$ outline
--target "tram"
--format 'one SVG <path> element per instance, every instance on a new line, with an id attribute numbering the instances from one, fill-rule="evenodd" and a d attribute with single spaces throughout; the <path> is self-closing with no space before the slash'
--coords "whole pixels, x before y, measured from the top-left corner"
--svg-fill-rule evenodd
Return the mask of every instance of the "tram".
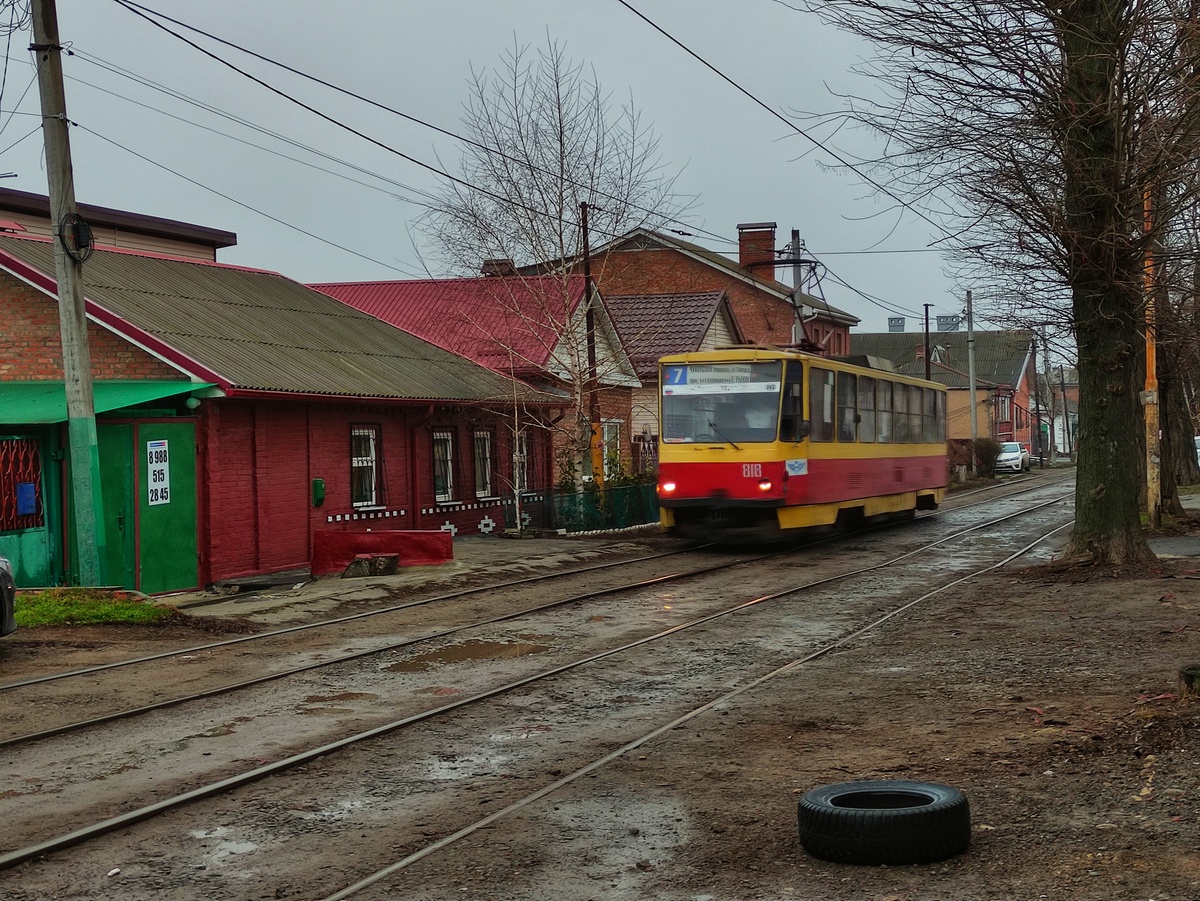
<path id="1" fill-rule="evenodd" d="M 675 534 L 692 537 L 725 537 L 787 534 L 799 529 L 840 524 L 891 514 L 906 516 L 938 507 L 948 483 L 945 386 L 897 373 L 889 363 L 871 358 L 829 358 L 798 350 L 742 346 L 663 357 L 659 363 L 660 422 L 657 494 L 663 528 Z"/>

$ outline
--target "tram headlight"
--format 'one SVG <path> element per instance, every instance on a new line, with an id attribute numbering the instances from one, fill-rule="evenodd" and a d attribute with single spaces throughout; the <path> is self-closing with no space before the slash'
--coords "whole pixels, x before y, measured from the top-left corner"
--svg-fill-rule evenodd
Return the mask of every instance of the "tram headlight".
<path id="1" fill-rule="evenodd" d="M 659 484 L 659 494 L 670 494 L 674 492 L 677 486 L 674 481 L 665 481 Z"/>
<path id="2" fill-rule="evenodd" d="M 758 484 L 759 490 L 764 493 L 772 490 L 773 484 L 770 479 L 761 479 Z"/>

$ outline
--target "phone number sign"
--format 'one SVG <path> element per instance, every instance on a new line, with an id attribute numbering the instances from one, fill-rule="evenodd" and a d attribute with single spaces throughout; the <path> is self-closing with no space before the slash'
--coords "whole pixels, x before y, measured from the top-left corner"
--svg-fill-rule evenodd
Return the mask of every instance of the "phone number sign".
<path id="1" fill-rule="evenodd" d="M 170 503 L 170 479 L 168 445 L 166 439 L 147 442 L 147 464 L 148 498 L 149 505 L 158 505 Z"/>

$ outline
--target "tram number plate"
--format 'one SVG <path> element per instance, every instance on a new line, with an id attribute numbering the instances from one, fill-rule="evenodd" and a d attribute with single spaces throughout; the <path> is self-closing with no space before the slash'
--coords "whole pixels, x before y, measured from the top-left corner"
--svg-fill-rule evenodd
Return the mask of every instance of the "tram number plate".
<path id="1" fill-rule="evenodd" d="M 746 478 L 761 478 L 763 474 L 761 463 L 748 463 L 742 465 L 743 477 Z"/>

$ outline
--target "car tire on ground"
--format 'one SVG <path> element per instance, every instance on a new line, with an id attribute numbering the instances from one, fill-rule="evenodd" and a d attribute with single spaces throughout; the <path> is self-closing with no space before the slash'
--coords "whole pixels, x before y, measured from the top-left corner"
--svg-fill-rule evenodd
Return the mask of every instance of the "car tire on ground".
<path id="1" fill-rule="evenodd" d="M 934 862 L 962 853 L 968 846 L 970 838 L 970 820 L 968 799 L 958 789 L 938 784 L 896 780 L 880 780 L 842 783 L 818 787 L 805 793 L 798 802 L 798 830 L 802 847 L 815 857 L 839 863 L 874 865 L 896 865 Z"/>

